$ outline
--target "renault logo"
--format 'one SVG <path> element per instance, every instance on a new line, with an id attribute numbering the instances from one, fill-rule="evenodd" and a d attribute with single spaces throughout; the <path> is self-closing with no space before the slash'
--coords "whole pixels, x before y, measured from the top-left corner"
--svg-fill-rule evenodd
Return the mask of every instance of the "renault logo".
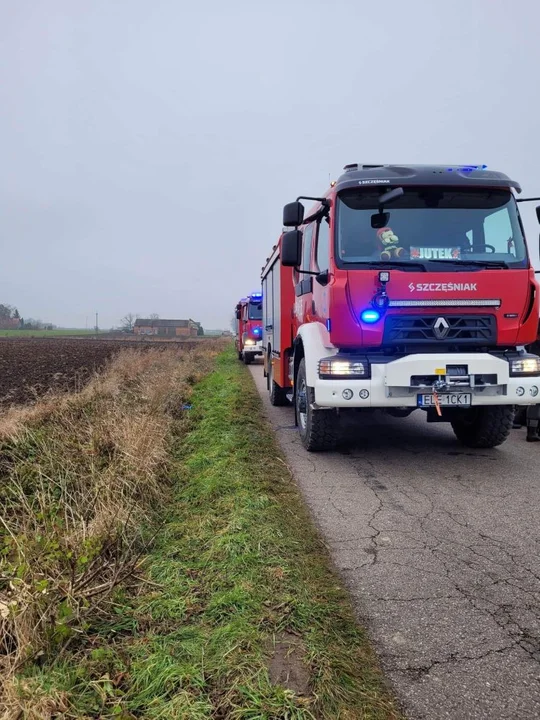
<path id="1" fill-rule="evenodd" d="M 438 317 L 435 321 L 433 325 L 433 331 L 436 338 L 440 340 L 444 339 L 448 335 L 450 327 L 448 321 L 443 317 Z"/>

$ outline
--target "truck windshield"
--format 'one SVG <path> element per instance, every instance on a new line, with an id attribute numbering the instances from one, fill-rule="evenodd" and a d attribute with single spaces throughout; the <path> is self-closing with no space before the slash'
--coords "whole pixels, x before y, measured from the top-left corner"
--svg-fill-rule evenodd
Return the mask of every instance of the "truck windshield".
<path id="1" fill-rule="evenodd" d="M 249 303 L 248 312 L 248 318 L 251 320 L 262 320 L 262 303 L 257 304 L 255 303 Z"/>
<path id="2" fill-rule="evenodd" d="M 413 268 L 416 262 L 430 270 L 462 270 L 485 266 L 494 268 L 523 267 L 528 265 L 526 246 L 514 199 L 510 191 L 497 189 L 463 189 L 443 187 L 405 188 L 404 195 L 383 209 L 390 214 L 387 227 L 375 229 L 371 226 L 371 216 L 378 211 L 378 197 L 381 191 L 352 189 L 342 192 L 338 198 L 336 258 L 338 266 L 351 265 L 402 263 L 404 268 Z"/>

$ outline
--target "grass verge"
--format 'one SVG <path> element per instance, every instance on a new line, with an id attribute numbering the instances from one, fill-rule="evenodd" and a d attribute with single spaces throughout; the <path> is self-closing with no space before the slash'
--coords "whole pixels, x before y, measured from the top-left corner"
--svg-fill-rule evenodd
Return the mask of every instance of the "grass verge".
<path id="1" fill-rule="evenodd" d="M 307 720 L 311 718 L 391 720 L 400 716 L 386 689 L 364 632 L 355 623 L 348 598 L 329 568 L 325 550 L 314 529 L 278 451 L 272 432 L 262 418 L 259 397 L 246 369 L 238 363 L 232 350 L 219 357 L 216 369 L 196 386 L 192 394 L 191 429 L 186 438 L 176 431 L 171 467 L 176 483 L 175 497 L 167 519 L 147 560 L 147 580 L 137 591 L 117 593 L 109 613 L 85 629 L 85 642 L 20 674 L 17 687 L 20 707 L 33 705 L 36 718 L 181 718 L 195 720 L 210 718 Z"/>
<path id="2" fill-rule="evenodd" d="M 122 351 L 77 394 L 52 395 L 32 406 L 14 407 L 0 417 L 0 661 L 1 707 L 6 718 L 20 710 L 15 672 L 44 663 L 51 657 L 61 656 L 84 643 L 94 622 L 110 613 L 112 598 L 117 588 L 131 582 L 161 516 L 160 510 L 170 501 L 172 484 L 168 474 L 173 424 L 177 433 L 185 426 L 181 409 L 195 383 L 210 367 L 223 342 L 184 352 L 177 348 Z M 26 709 L 33 711 L 33 698 Z"/>

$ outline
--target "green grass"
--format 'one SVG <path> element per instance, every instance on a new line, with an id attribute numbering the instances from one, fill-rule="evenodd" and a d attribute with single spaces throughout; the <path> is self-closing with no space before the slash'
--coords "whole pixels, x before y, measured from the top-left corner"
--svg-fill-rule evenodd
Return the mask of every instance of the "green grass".
<path id="1" fill-rule="evenodd" d="M 52 337 L 75 336 L 87 336 L 96 335 L 95 330 L 91 329 L 75 329 L 57 328 L 59 329 L 47 330 L 13 329 L 14 330 L 0 330 L 0 337 Z M 102 332 L 109 332 L 107 331 L 99 331 Z"/>
<path id="2" fill-rule="evenodd" d="M 239 364 L 232 349 L 220 357 L 215 371 L 196 386 L 192 399 L 191 432 L 174 446 L 176 498 L 146 565 L 148 581 L 139 592 L 117 596 L 111 615 L 87 629 L 88 640 L 56 659 L 47 659 L 27 672 L 20 690 L 46 699 L 45 707 L 67 712 L 61 717 L 194 719 L 225 718 L 234 720 L 395 719 L 400 716 L 384 684 L 364 631 L 355 622 L 349 600 L 330 568 L 327 554 L 312 525 L 280 455 L 272 433 L 261 415 L 260 399 L 245 367 Z M 274 641 L 285 635 L 296 643 L 291 666 L 309 680 L 300 692 L 294 681 L 278 680 L 270 669 Z"/>

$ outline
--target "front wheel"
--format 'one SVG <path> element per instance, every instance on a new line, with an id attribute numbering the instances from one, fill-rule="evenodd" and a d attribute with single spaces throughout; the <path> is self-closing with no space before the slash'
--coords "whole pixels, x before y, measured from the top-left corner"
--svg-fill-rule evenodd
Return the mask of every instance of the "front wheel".
<path id="1" fill-rule="evenodd" d="M 473 448 L 492 448 L 502 444 L 508 437 L 513 425 L 515 410 L 514 406 L 507 405 L 505 406 L 488 406 L 473 408 L 464 411 L 459 419 L 453 420 L 451 424 L 454 432 L 459 441 L 465 446 Z"/>
<path id="2" fill-rule="evenodd" d="M 306 381 L 305 360 L 301 359 L 299 366 L 295 386 L 295 407 L 301 441 L 305 449 L 312 452 L 335 449 L 337 443 L 338 435 L 338 419 L 335 410 L 316 410 L 311 407 L 314 401 L 314 389 L 308 386 Z"/>

